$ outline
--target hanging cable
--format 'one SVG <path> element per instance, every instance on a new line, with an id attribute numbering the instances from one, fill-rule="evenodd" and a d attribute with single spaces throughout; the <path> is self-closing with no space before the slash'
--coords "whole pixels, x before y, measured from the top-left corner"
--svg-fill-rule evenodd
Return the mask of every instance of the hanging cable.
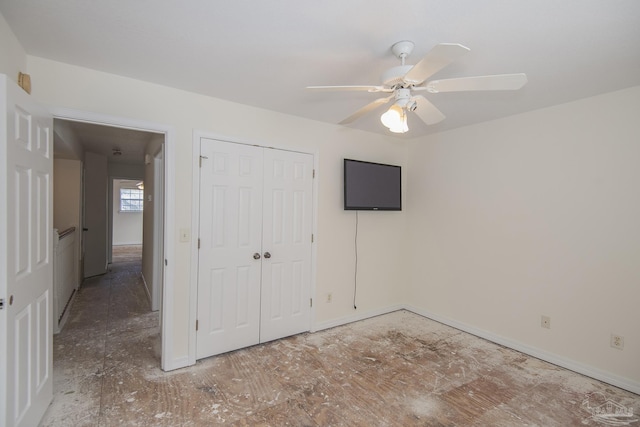
<path id="1" fill-rule="evenodd" d="M 358 212 L 356 209 L 356 213 L 355 236 L 354 240 L 355 254 L 355 262 L 354 285 L 354 296 L 353 305 L 354 309 L 357 309 L 356 303 L 357 289 L 357 283 L 358 261 L 358 247 L 357 243 L 358 231 Z"/>

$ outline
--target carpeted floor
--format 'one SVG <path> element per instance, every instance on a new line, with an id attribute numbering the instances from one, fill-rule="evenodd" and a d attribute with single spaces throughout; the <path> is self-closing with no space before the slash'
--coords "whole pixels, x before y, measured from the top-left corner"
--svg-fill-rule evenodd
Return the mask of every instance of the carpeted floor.
<path id="1" fill-rule="evenodd" d="M 596 418 L 597 408 L 624 408 L 640 414 L 640 396 L 571 372 L 405 311 L 401 311 L 313 334 L 304 334 L 202 360 L 194 366 L 170 372 L 160 371 L 160 342 L 157 312 L 151 314 L 140 276 L 140 262 L 119 262 L 112 265 L 108 275 L 87 280 L 81 288 L 65 330 L 54 338 L 54 400 L 45 417 L 43 426 L 209 426 L 214 425 L 255 426 L 603 426 L 603 418 Z M 634 415 L 621 421 L 632 421 L 639 416 Z"/>

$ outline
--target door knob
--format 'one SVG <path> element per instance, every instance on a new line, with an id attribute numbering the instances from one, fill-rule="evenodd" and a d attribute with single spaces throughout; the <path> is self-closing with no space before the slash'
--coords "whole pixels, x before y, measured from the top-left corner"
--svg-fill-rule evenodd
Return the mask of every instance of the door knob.
<path id="1" fill-rule="evenodd" d="M 253 258 L 256 260 L 260 259 L 261 258 L 260 254 L 256 252 L 256 253 L 253 254 Z"/>
<path id="2" fill-rule="evenodd" d="M 269 259 L 271 256 L 272 255 L 268 252 L 265 252 L 264 254 L 264 258 Z"/>

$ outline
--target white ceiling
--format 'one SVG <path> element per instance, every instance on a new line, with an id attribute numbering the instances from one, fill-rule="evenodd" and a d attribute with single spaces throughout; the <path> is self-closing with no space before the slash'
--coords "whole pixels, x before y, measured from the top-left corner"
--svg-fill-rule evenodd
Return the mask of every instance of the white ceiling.
<path id="1" fill-rule="evenodd" d="M 472 49 L 470 53 L 434 76 L 438 78 L 525 72 L 530 82 L 518 92 L 450 93 L 425 95 L 448 117 L 441 123 L 428 127 L 410 115 L 406 139 L 634 86 L 640 84 L 640 1 L 636 0 L 372 0 L 366 1 L 343 0 L 244 0 L 224 1 L 202 0 L 112 0 L 99 2 L 82 0 L 0 0 L 0 10 L 28 54 L 196 92 L 227 100 L 335 124 L 380 95 L 363 92 L 316 93 L 305 90 L 307 85 L 329 85 L 380 84 L 379 74 L 398 63 L 389 48 L 399 40 L 411 40 L 417 45 L 406 63 L 413 64 L 438 43 L 460 43 Z M 348 126 L 365 130 L 389 134 L 379 121 L 380 110 Z"/>

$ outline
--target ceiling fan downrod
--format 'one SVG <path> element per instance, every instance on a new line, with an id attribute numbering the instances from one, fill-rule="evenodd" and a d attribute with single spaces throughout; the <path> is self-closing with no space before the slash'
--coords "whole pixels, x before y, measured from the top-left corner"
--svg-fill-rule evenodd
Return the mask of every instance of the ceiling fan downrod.
<path id="1" fill-rule="evenodd" d="M 404 40 L 394 44 L 391 49 L 395 56 L 401 60 L 401 65 L 404 66 L 406 57 L 408 57 L 412 52 L 414 48 L 414 43 L 408 40 Z"/>

